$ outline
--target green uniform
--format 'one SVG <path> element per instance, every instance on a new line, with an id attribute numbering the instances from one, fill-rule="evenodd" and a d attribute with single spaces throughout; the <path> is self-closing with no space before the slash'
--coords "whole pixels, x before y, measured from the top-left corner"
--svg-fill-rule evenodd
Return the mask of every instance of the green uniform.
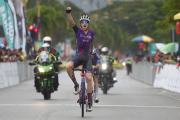
<path id="1" fill-rule="evenodd" d="M 100 60 L 103 56 L 110 58 L 109 59 L 111 63 L 116 62 L 117 62 L 112 56 L 108 55 L 102 55 L 101 53 L 100 58 L 101 56 Z"/>
<path id="2" fill-rule="evenodd" d="M 49 57 L 53 58 L 54 61 L 57 61 L 57 57 L 54 55 L 50 53 L 49 52 Z M 40 55 L 38 55 L 35 60 L 37 63 L 38 61 L 38 59 Z"/>

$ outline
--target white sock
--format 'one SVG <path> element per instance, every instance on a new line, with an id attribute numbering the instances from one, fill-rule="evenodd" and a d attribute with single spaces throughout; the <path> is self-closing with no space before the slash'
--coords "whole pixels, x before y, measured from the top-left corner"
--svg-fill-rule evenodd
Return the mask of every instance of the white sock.
<path id="1" fill-rule="evenodd" d="M 95 97 L 98 97 L 98 88 L 95 88 Z"/>

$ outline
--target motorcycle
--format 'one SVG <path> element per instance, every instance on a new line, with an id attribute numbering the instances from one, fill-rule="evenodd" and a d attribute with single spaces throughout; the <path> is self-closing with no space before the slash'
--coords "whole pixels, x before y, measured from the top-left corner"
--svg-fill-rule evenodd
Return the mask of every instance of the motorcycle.
<path id="1" fill-rule="evenodd" d="M 39 56 L 38 61 L 29 62 L 29 64 L 30 66 L 35 65 L 37 65 L 36 75 L 36 79 L 37 78 L 39 82 L 40 88 L 41 93 L 44 95 L 44 99 L 47 100 L 51 99 L 51 93 L 55 92 L 54 91 L 54 87 L 55 73 L 56 75 L 54 67 L 55 65 L 59 65 L 63 63 L 60 61 L 53 61 L 49 53 L 50 52 L 47 52 L 43 51 Z"/>
<path id="2" fill-rule="evenodd" d="M 98 80 L 99 86 L 105 95 L 106 93 L 107 95 L 107 91 L 112 87 L 113 87 L 114 83 L 117 82 L 115 77 L 113 77 L 117 75 L 113 75 L 116 73 L 112 71 L 114 71 L 111 61 L 110 63 L 110 58 L 105 56 L 101 56 L 101 63 L 100 72 Z"/>

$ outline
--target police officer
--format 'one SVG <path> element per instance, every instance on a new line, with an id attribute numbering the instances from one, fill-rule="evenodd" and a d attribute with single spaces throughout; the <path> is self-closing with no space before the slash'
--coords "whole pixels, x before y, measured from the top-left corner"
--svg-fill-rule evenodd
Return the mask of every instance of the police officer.
<path id="1" fill-rule="evenodd" d="M 127 58 L 125 60 L 127 72 L 127 75 L 129 75 L 130 71 L 132 74 L 132 58 L 129 57 L 129 54 L 126 55 Z"/>

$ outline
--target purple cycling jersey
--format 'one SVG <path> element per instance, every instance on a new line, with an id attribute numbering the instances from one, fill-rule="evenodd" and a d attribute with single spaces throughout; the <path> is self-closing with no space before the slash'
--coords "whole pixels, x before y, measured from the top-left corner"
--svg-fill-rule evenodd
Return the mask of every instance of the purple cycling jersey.
<path id="1" fill-rule="evenodd" d="M 75 25 L 73 28 L 73 29 L 75 33 L 76 47 L 76 55 L 82 55 L 80 54 L 84 53 L 90 56 L 91 55 L 90 53 L 90 49 L 91 43 L 93 40 L 94 35 L 94 31 L 89 29 L 88 28 L 88 33 L 86 34 L 78 27 Z"/>

